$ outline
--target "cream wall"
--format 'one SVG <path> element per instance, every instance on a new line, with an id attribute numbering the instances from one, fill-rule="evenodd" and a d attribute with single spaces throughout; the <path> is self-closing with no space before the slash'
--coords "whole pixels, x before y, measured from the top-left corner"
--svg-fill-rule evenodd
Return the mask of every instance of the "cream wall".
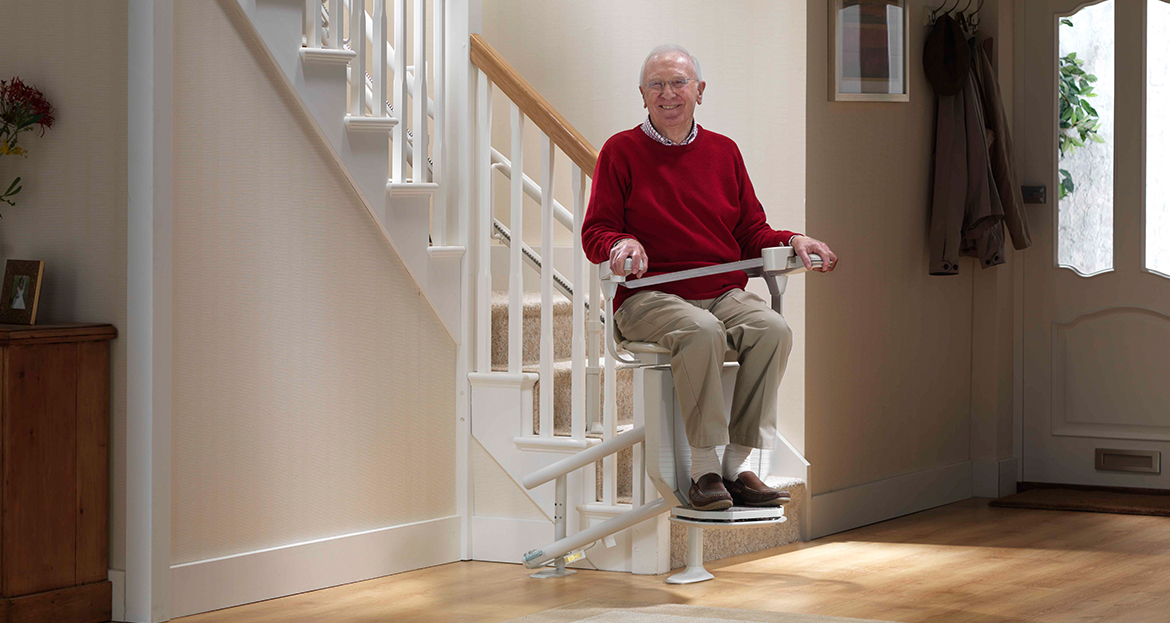
<path id="1" fill-rule="evenodd" d="M 740 147 L 757 192 L 774 227 L 805 231 L 805 2 L 798 0 L 754 0 L 734 3 L 688 0 L 553 2 L 538 0 L 485 0 L 482 9 L 482 34 L 491 45 L 599 150 L 609 136 L 640 124 L 646 115 L 637 87 L 642 61 L 655 45 L 670 42 L 681 44 L 700 60 L 706 87 L 703 104 L 696 109 L 696 120 L 704 127 L 733 138 Z M 785 300 L 786 315 L 797 336 L 782 392 L 782 432 L 799 447 L 803 447 L 803 373 L 804 278 L 792 279 Z M 502 96 L 494 99 L 494 145 L 506 156 L 510 154 L 508 107 Z M 528 121 L 525 145 L 525 171 L 535 180 L 540 180 L 539 135 Z M 558 199 L 570 208 L 570 162 L 562 156 L 558 161 Z M 506 178 L 497 173 L 496 216 L 507 224 Z M 539 247 L 539 221 L 533 208 L 525 222 L 525 241 Z M 564 233 L 557 243 L 569 245 L 571 238 Z"/>
<path id="2" fill-rule="evenodd" d="M 174 357 L 172 563 L 177 564 L 454 514 L 454 448 L 454 346 L 389 245 L 267 60 L 221 3 L 187 0 L 175 5 L 174 218 Z"/>
<path id="3" fill-rule="evenodd" d="M 910 103 L 849 103 L 828 101 L 829 14 L 824 0 L 808 0 L 808 229 L 831 243 L 842 261 L 833 276 L 809 280 L 807 311 L 809 319 L 807 367 L 807 456 L 813 466 L 812 493 L 818 494 L 969 460 L 972 371 L 973 277 L 980 268 L 966 259 L 958 276 L 928 276 L 928 235 L 935 98 L 922 69 L 922 47 L 927 30 L 922 0 L 910 0 Z M 1011 266 L 988 270 L 1011 271 Z"/>
<path id="4" fill-rule="evenodd" d="M 22 178 L 23 189 L 15 198 L 17 207 L 0 204 L 0 259 L 43 259 L 45 266 L 37 324 L 59 321 L 111 322 L 121 335 L 111 343 L 110 466 L 110 567 L 121 570 L 125 565 L 126 365 L 125 341 L 127 257 L 127 182 L 126 159 L 127 109 L 127 10 L 125 1 L 43 0 L 36 2 L 4 2 L 0 29 L 4 50 L 0 57 L 0 79 L 16 76 L 41 90 L 56 109 L 56 122 L 43 137 L 36 132 L 22 134 L 19 144 L 30 152 L 27 159 L 10 156 L 0 157 L 0 182 L 5 190 L 16 175 Z"/>

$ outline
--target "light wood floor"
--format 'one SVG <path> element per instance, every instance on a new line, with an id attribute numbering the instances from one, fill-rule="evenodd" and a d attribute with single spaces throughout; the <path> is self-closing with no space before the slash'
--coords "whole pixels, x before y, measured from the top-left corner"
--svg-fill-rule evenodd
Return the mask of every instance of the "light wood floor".
<path id="1" fill-rule="evenodd" d="M 989 508 L 985 500 L 973 499 L 810 542 L 800 543 L 707 564 L 716 579 L 687 587 L 666 585 L 662 577 L 586 571 L 567 578 L 532 580 L 522 566 L 465 561 L 180 619 L 184 623 L 372 623 L 376 621 L 443 622 L 499 622 L 586 599 L 602 598 L 641 604 L 676 603 L 912 622 L 929 621 L 999 623 L 1027 621 L 1106 621 L 1167 623 L 1170 619 L 1170 518 Z"/>

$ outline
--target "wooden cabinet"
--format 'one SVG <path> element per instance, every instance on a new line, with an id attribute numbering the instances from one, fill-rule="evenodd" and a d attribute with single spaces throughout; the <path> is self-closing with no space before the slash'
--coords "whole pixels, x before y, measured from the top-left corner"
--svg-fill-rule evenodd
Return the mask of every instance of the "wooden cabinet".
<path id="1" fill-rule="evenodd" d="M 108 580 L 108 455 L 110 380 L 109 341 L 117 336 L 114 326 L 98 324 L 61 324 L 26 326 L 0 324 L 0 553 L 0 623 L 21 622 L 85 623 L 109 621 L 111 614 L 111 586 Z"/>

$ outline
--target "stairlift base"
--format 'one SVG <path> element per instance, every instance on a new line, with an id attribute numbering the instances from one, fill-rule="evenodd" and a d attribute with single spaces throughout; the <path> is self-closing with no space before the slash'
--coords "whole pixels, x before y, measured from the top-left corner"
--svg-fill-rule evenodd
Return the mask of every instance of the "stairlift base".
<path id="1" fill-rule="evenodd" d="M 559 577 L 563 577 L 575 574 L 577 570 L 554 566 L 543 569 L 542 570 L 529 575 L 530 578 L 541 579 Z"/>

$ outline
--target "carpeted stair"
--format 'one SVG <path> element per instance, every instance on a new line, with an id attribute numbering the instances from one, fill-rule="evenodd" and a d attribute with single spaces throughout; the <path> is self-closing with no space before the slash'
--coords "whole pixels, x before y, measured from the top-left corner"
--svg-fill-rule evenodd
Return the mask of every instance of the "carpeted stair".
<path id="1" fill-rule="evenodd" d="M 704 560 L 711 561 L 779 546 L 799 540 L 799 532 L 796 519 L 802 511 L 804 481 L 793 479 L 777 483 L 792 493 L 793 501 L 785 508 L 790 520 L 784 524 L 731 530 L 705 530 Z M 554 369 L 554 435 L 571 435 L 571 381 L 572 306 L 570 300 L 556 293 L 554 297 L 553 329 Z M 522 370 L 539 373 L 539 357 L 541 332 L 541 304 L 539 293 L 526 293 L 524 297 L 523 318 Z M 492 298 L 492 368 L 498 371 L 507 371 L 509 302 L 507 293 L 497 291 Z M 619 431 L 633 425 L 633 370 L 619 369 L 616 376 L 616 418 Z M 617 499 L 619 503 L 630 503 L 632 499 L 632 449 L 627 449 L 617 454 Z M 685 565 L 686 551 L 686 529 L 672 523 L 671 534 L 671 566 L 677 568 Z M 534 431 L 539 432 L 539 412 L 541 384 L 539 380 L 534 389 Z M 597 475 L 597 495 L 600 500 L 603 479 L 599 463 Z"/>

